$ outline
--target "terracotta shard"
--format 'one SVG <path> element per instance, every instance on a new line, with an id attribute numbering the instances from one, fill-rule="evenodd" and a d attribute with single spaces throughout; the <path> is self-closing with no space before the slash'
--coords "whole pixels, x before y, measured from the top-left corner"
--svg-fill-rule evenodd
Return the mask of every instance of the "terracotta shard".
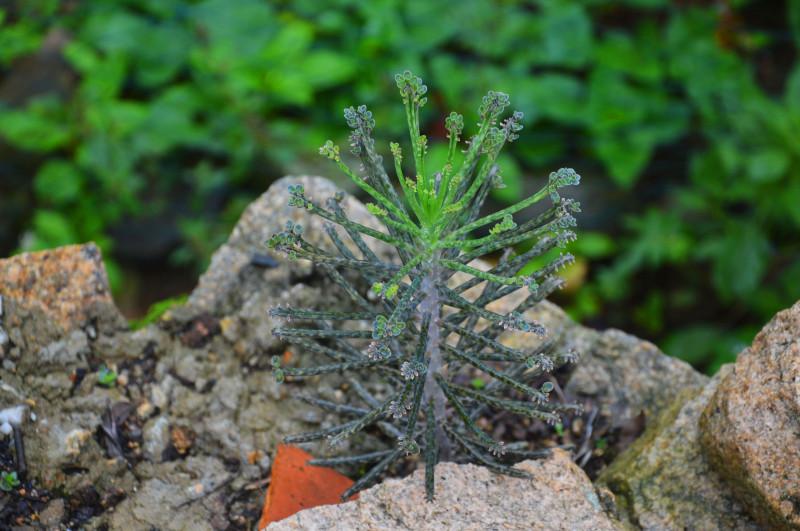
<path id="1" fill-rule="evenodd" d="M 306 463 L 313 458 L 310 454 L 297 447 L 290 445 L 279 445 L 272 466 L 271 482 L 266 495 L 264 507 L 258 529 L 262 530 L 272 523 L 288 517 L 304 509 L 313 507 L 340 503 L 340 497 L 354 482 L 345 476 L 330 468 L 313 466 Z"/>

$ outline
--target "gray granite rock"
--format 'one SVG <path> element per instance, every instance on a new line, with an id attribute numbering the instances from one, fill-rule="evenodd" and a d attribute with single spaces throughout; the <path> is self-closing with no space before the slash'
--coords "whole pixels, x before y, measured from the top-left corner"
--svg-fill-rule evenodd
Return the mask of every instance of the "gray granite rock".
<path id="1" fill-rule="evenodd" d="M 771 529 L 800 529 L 800 302 L 777 314 L 758 334 L 750 347 L 741 353 L 733 367 L 722 380 L 703 412 L 700 424 L 702 432 L 701 440 L 711 463 L 724 479 L 737 498 L 760 523 Z"/>
<path id="2" fill-rule="evenodd" d="M 229 313 L 232 307 L 241 306 L 243 295 L 254 292 L 242 290 L 258 280 L 265 268 L 254 264 L 254 256 L 259 255 L 265 256 L 280 264 L 287 264 L 285 258 L 280 253 L 270 254 L 266 248 L 266 243 L 272 235 L 281 231 L 289 220 L 305 226 L 304 237 L 313 244 L 325 247 L 332 247 L 323 228 L 324 219 L 310 215 L 304 210 L 288 206 L 288 185 L 303 184 L 308 198 L 324 206 L 325 201 L 340 191 L 331 181 L 320 177 L 301 176 L 297 177 L 285 177 L 274 182 L 268 190 L 247 207 L 226 243 L 214 253 L 209 268 L 201 277 L 187 304 L 196 313 L 207 312 L 219 315 Z M 380 228 L 376 220 L 357 199 L 347 195 L 341 205 L 350 219 L 374 228 Z M 303 260 L 292 263 L 291 270 L 303 269 Z"/>
<path id="3" fill-rule="evenodd" d="M 623 529 L 608 513 L 589 479 L 572 461 L 566 452 L 557 449 L 549 459 L 519 463 L 517 467 L 530 473 L 533 479 L 513 478 L 492 473 L 485 468 L 467 464 L 442 463 L 436 466 L 436 500 L 428 504 L 424 497 L 424 474 L 422 469 L 403 479 L 391 479 L 361 493 L 358 500 L 343 504 L 322 506 L 305 510 L 267 527 L 268 531 L 301 530 L 311 529 L 320 530 L 346 529 L 351 531 L 382 530 L 531 530 L 607 531 Z"/>
<path id="4" fill-rule="evenodd" d="M 156 528 L 166 531 L 203 531 L 223 528 L 224 512 L 224 498 L 218 488 L 228 480 L 229 475 L 220 461 L 212 458 L 189 457 L 185 460 L 157 465 L 147 465 L 147 470 L 142 471 L 144 479 L 137 489 L 115 508 L 108 521 L 111 529 L 151 529 Z"/>
<path id="5" fill-rule="evenodd" d="M 546 325 L 549 337 L 556 337 L 555 348 L 559 350 L 575 350 L 581 357 L 568 377 L 565 391 L 579 401 L 589 399 L 600 407 L 600 413 L 617 425 L 623 425 L 643 412 L 648 423 L 671 404 L 685 390 L 700 390 L 709 380 L 686 363 L 666 355 L 651 343 L 614 329 L 599 331 L 582 326 L 571 320 L 561 308 L 546 300 L 524 314 L 530 319 Z M 505 332 L 500 341 L 516 348 L 531 348 L 538 340 L 534 335 L 515 332 Z M 510 311 L 524 294 L 524 289 L 496 302 L 490 309 L 503 313 Z"/>
<path id="6" fill-rule="evenodd" d="M 730 372 L 730 366 L 725 366 L 700 393 L 690 388 L 654 421 L 634 444 L 601 473 L 595 484 L 606 487 L 614 493 L 620 514 L 626 523 L 634 528 L 649 530 L 756 530 L 760 528 L 749 516 L 711 467 L 701 448 L 699 418 L 723 378 Z"/>
<path id="7" fill-rule="evenodd" d="M 137 332 L 120 331 L 118 313 L 101 289 L 81 291 L 70 302 L 69 311 L 50 314 L 41 306 L 24 306 L 16 298 L 5 299 L 3 325 L 9 336 L 3 351 L 9 363 L 0 368 L 0 406 L 29 402 L 37 420 L 27 419 L 23 426 L 29 451 L 29 475 L 55 491 L 94 484 L 101 496 L 122 488 L 127 500 L 88 522 L 86 528 L 139 529 L 184 526 L 195 529 L 241 527 L 243 517 L 219 505 L 235 487 L 268 475 L 269 455 L 283 435 L 331 425 L 333 418 L 297 401 L 287 400 L 288 386 L 279 387 L 266 369 L 270 355 L 282 353 L 285 346 L 272 336 L 268 307 L 289 303 L 312 306 L 333 293 L 330 281 L 309 267 L 274 256 L 275 263 L 268 261 L 264 242 L 289 219 L 306 225 L 308 237 L 321 245 L 328 245 L 320 221 L 286 205 L 288 183 L 303 183 L 310 198 L 323 201 L 338 190 L 321 177 L 283 178 L 248 208 L 227 243 L 219 249 L 188 303 L 167 313 L 159 323 Z M 543 321 L 558 340 L 558 348 L 575 348 L 584 356 L 571 375 L 566 392 L 594 401 L 609 418 L 629 419 L 644 411 L 650 421 L 685 389 L 699 389 L 706 379 L 683 363 L 666 357 L 650 344 L 617 331 L 598 332 L 574 324 L 557 306 L 544 302 L 531 311 L 533 318 Z M 548 480 L 527 483 L 496 476 L 481 468 L 442 464 L 442 485 L 454 474 L 465 488 L 485 489 L 497 511 L 468 498 L 451 497 L 442 489 L 442 512 L 464 523 L 469 516 L 485 528 L 502 528 L 502 520 L 519 522 L 523 529 L 614 529 L 586 478 L 561 452 L 557 459 L 520 465 Z M 119 401 L 129 401 L 141 413 L 142 445 L 146 460 L 132 460 L 131 470 L 123 460 L 109 460 L 106 451 L 94 437 L 105 409 Z M 421 491 L 419 474 L 405 480 L 389 480 L 377 488 L 396 500 L 396 506 L 419 511 L 431 522 L 445 522 L 431 506 L 410 507 Z M 92 372 L 74 389 L 69 372 L 91 360 L 118 364 L 125 382 L 110 390 L 98 386 Z M 158 462 L 170 443 L 169 426 L 190 426 L 196 433 L 186 461 Z M 211 317 L 202 341 L 187 342 L 183 336 L 199 316 Z M 350 216 L 367 225 L 376 223 L 356 199 L 346 198 L 343 203 Z M 308 382 L 333 400 L 338 385 L 321 378 Z M 43 348 L 52 362 L 45 372 L 32 362 Z M 93 262 L 79 276 L 90 280 L 104 277 Z M 506 334 L 504 342 L 530 342 L 531 335 Z M 395 485 L 402 485 L 408 501 L 389 494 Z M 89 328 L 97 317 L 101 325 L 96 339 Z M 61 324 L 65 322 L 79 334 L 71 339 Z M 192 502 L 192 488 L 209 495 Z M 238 472 L 222 473 L 227 466 L 238 463 Z M 242 495 L 260 498 L 262 492 L 251 490 Z M 496 494 L 514 488 L 514 497 Z M 98 308 L 110 309 L 106 315 L 98 314 Z"/>

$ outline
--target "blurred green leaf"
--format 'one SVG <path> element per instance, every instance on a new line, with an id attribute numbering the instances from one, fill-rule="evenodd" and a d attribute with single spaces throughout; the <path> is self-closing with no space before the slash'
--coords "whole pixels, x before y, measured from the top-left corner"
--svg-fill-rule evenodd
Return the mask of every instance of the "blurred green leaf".
<path id="1" fill-rule="evenodd" d="M 650 82 L 658 82 L 663 74 L 663 66 L 657 54 L 659 49 L 655 44 L 657 37 L 651 27 L 644 27 L 638 38 L 618 31 L 612 31 L 605 34 L 603 40 L 593 49 L 596 62 L 605 67 L 622 72 L 634 78 Z"/>
<path id="2" fill-rule="evenodd" d="M 318 50 L 310 53 L 300 61 L 299 66 L 310 86 L 316 88 L 325 88 L 342 83 L 352 78 L 356 70 L 356 62 L 345 55 L 325 50 Z"/>
<path id="3" fill-rule="evenodd" d="M 800 63 L 798 63 L 792 71 L 787 81 L 785 92 L 785 103 L 793 112 L 795 116 L 800 116 Z"/>
<path id="4" fill-rule="evenodd" d="M 790 164 L 790 159 L 788 155 L 779 149 L 771 148 L 764 148 L 749 157 L 748 162 L 748 172 L 752 180 L 759 182 L 770 182 L 778 180 L 784 175 Z"/>
<path id="5" fill-rule="evenodd" d="M 131 329 L 136 330 L 142 329 L 151 324 L 158 322 L 161 317 L 170 310 L 178 306 L 185 304 L 188 299 L 188 295 L 183 294 L 156 302 L 149 307 L 146 313 L 142 318 L 130 321 L 130 325 Z"/>
<path id="6" fill-rule="evenodd" d="M 742 346 L 741 342 L 730 336 L 724 331 L 713 326 L 697 325 L 671 335 L 664 344 L 664 350 L 671 355 L 693 364 L 699 364 L 712 360 L 719 364 L 733 362 Z M 712 370 L 716 372 L 716 368 Z"/>
<path id="7" fill-rule="evenodd" d="M 733 222 L 721 239 L 708 243 L 702 251 L 713 259 L 712 276 L 714 284 L 720 295 L 728 299 L 733 297 L 738 298 L 746 297 L 756 289 L 766 269 L 770 246 L 763 234 L 754 223 Z"/>
<path id="8" fill-rule="evenodd" d="M 35 236 L 35 242 L 25 250 L 38 250 L 57 247 L 79 242 L 77 235 L 69 220 L 60 213 L 52 210 L 37 210 L 34 215 L 32 226 Z"/>
<path id="9" fill-rule="evenodd" d="M 795 1 L 790 1 L 786 3 L 787 9 L 787 17 L 791 31 L 792 31 L 796 44 L 800 47 L 800 4 Z"/>
<path id="10" fill-rule="evenodd" d="M 540 40 L 528 48 L 529 52 L 533 57 L 534 63 L 545 64 L 555 64 L 573 68 L 583 66 L 589 58 L 593 42 L 591 22 L 583 7 L 578 3 L 542 2 L 542 15 L 531 20 L 539 32 Z M 569 38 L 563 37 L 569 34 Z"/>
<path id="11" fill-rule="evenodd" d="M 4 9 L 0 9 L 0 65 L 7 65 L 17 58 L 33 52 L 38 49 L 42 41 L 42 35 L 37 27 L 24 19 L 12 24 L 6 23 L 7 13 Z"/>
<path id="12" fill-rule="evenodd" d="M 51 159 L 44 163 L 37 173 L 34 179 L 34 185 L 38 198 L 44 202 L 58 206 L 62 206 L 76 200 L 80 195 L 83 185 L 84 178 L 80 171 L 71 163 L 62 159 Z"/>
<path id="13" fill-rule="evenodd" d="M 7 141 L 22 149 L 38 152 L 48 152 L 66 145 L 72 139 L 72 131 L 65 121 L 58 102 L 51 99 L 38 99 L 31 102 L 25 110 L 14 110 L 0 107 L 0 136 L 4 137 Z"/>
<path id="14" fill-rule="evenodd" d="M 631 186 L 647 163 L 650 157 L 654 146 L 649 142 L 640 138 L 618 134 L 599 136 L 595 139 L 595 149 L 599 158 L 604 162 L 616 184 L 625 187 Z"/>
<path id="15" fill-rule="evenodd" d="M 610 256 L 618 249 L 614 239 L 609 235 L 601 232 L 581 231 L 580 236 L 577 240 L 570 245 L 570 249 L 578 255 L 591 259 L 597 259 Z"/>
<path id="16" fill-rule="evenodd" d="M 504 186 L 501 188 L 495 188 L 491 190 L 491 195 L 495 198 L 503 202 L 511 203 L 517 200 L 524 195 L 524 190 L 523 183 L 524 179 L 520 169 L 512 157 L 502 153 L 497 162 L 500 170 L 500 174 Z"/>

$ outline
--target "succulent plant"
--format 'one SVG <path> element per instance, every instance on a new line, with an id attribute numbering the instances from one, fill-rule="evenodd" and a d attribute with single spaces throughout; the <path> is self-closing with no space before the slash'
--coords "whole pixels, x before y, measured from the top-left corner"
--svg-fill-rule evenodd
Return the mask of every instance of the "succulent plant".
<path id="1" fill-rule="evenodd" d="M 381 231 L 349 219 L 342 205 L 342 193 L 327 199 L 323 205 L 307 196 L 302 185 L 289 186 L 289 204 L 326 220 L 325 229 L 334 253 L 303 238 L 303 227 L 291 221 L 269 240 L 269 246 L 296 259 L 309 259 L 332 279 L 351 303 L 351 309 L 273 308 L 270 315 L 288 321 L 273 334 L 298 348 L 329 359 L 323 364 L 303 368 L 283 365 L 279 356 L 272 359 L 273 374 L 280 382 L 331 373 L 347 374 L 352 402 L 340 403 L 309 396 L 299 397 L 321 409 L 341 415 L 344 421 L 332 427 L 287 437 L 286 442 L 299 443 L 325 439 L 333 446 L 366 429 L 378 429 L 393 441 L 391 449 L 312 460 L 317 465 L 370 465 L 366 472 L 343 496 L 343 500 L 374 483 L 389 466 L 403 457 L 422 453 L 425 465 L 427 500 L 434 500 L 434 465 L 446 460 L 471 461 L 511 476 L 527 476 L 508 462 L 541 454 L 523 442 L 507 443 L 494 439 L 475 422 L 489 410 L 504 410 L 552 424 L 579 406 L 547 401 L 554 384 L 541 377 L 576 358 L 575 352 L 557 352 L 543 325 L 525 318 L 525 312 L 564 284 L 555 273 L 573 258 L 556 250 L 574 239 L 575 214 L 580 204 L 560 195 L 561 188 L 579 184 L 580 177 L 572 168 L 553 171 L 544 187 L 524 200 L 483 216 L 480 209 L 491 190 L 503 184 L 496 160 L 505 144 L 516 140 L 523 125 L 520 111 L 503 118 L 510 97 L 502 92 L 489 92 L 480 104 L 477 130 L 461 152 L 464 118 L 453 112 L 444 120 L 449 145 L 446 165 L 433 168 L 426 165 L 427 137 L 420 133 L 420 109 L 425 105 L 427 88 L 420 78 L 407 71 L 396 76 L 408 123 L 413 177 L 404 174 L 404 152 L 398 143 L 390 143 L 396 177 L 394 183 L 386 171 L 371 134 L 376 123 L 366 106 L 345 108 L 344 115 L 350 130 L 350 153 L 362 164 L 358 174 L 348 166 L 339 147 L 329 140 L 319 152 L 333 162 L 373 201 L 366 206 L 382 225 Z M 489 304 L 522 288 L 527 293 L 514 310 L 503 315 L 489 309 Z M 497 339 L 507 329 L 534 335 L 528 349 L 510 348 Z M 546 199 L 551 204 L 539 214 L 517 224 L 514 215 Z M 519 271 L 538 257 L 550 258 L 543 267 L 526 276 Z M 369 391 L 367 383 L 377 379 L 384 383 L 385 395 Z M 480 267 L 479 259 L 500 254 L 497 265 Z M 532 247 L 518 255 L 509 249 L 532 240 Z M 377 245 L 392 249 L 392 259 L 377 251 Z M 480 375 L 481 386 L 469 385 Z"/>

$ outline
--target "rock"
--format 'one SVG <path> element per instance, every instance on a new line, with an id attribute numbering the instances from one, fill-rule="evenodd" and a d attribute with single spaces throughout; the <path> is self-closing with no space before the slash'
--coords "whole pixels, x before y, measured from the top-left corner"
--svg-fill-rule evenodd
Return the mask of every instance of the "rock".
<path id="1" fill-rule="evenodd" d="M 158 323 L 134 332 L 127 331 L 106 290 L 90 291 L 92 275 L 71 273 L 62 292 L 72 293 L 66 304 L 75 312 L 54 311 L 64 293 L 52 294 L 43 276 L 32 281 L 54 300 L 34 304 L 16 296 L 4 297 L 0 326 L 7 333 L 0 372 L 0 407 L 27 403 L 37 419 L 26 419 L 23 426 L 30 477 L 37 486 L 70 496 L 87 485 L 116 501 L 86 523 L 86 529 L 208 529 L 245 528 L 257 512 L 263 494 L 257 486 L 269 475 L 270 456 L 283 435 L 331 426 L 338 419 L 303 402 L 288 399 L 294 388 L 276 383 L 268 368 L 270 356 L 284 354 L 285 345 L 270 333 L 275 324 L 266 311 L 271 307 L 290 303 L 301 306 L 337 305 L 341 295 L 323 274 L 299 262 L 287 263 L 281 256 L 270 257 L 263 243 L 289 219 L 306 225 L 308 237 L 320 245 L 329 245 L 320 220 L 286 205 L 288 183 L 302 181 L 313 200 L 325 201 L 337 188 L 323 178 L 303 177 L 279 181 L 248 209 L 229 240 L 217 253 L 187 305 L 170 309 Z M 705 379 L 680 362 L 663 357 L 653 346 L 619 332 L 596 332 L 574 324 L 555 306 L 544 302 L 531 312 L 549 325 L 560 349 L 574 347 L 584 355 L 565 390 L 569 393 L 595 401 L 610 418 L 637 415 L 642 409 L 652 420 L 683 387 L 699 387 Z M 528 484 L 495 475 L 481 468 L 442 464 L 443 484 L 455 473 L 457 489 L 486 489 L 488 501 L 459 500 L 441 490 L 446 516 L 426 515 L 434 523 L 452 515 L 455 521 L 494 522 L 490 504 L 518 513 L 509 522 L 523 522 L 523 528 L 571 526 L 571 507 L 579 519 L 585 510 L 595 512 L 572 527 L 612 528 L 586 478 L 562 454 L 558 468 L 549 462 L 520 464 L 544 475 L 540 481 Z M 140 409 L 143 459 L 111 459 L 96 437 L 103 413 L 121 399 Z M 339 375 L 306 381 L 328 399 L 341 400 Z M 110 390 L 97 385 L 96 369 L 101 362 L 117 368 L 120 378 Z M 184 456 L 172 451 L 174 425 L 194 430 Z M 369 226 L 375 223 L 362 205 L 349 197 L 342 202 L 352 217 Z M 429 506 L 412 507 L 413 497 L 389 504 L 391 510 L 434 511 Z M 530 335 L 504 335 L 504 340 L 532 346 Z M 370 434 L 359 447 L 378 450 L 383 442 Z M 404 480 L 389 480 L 386 484 L 421 485 L 420 474 Z M 105 278 L 98 256 L 85 258 L 100 277 Z M 0 282 L 6 282 L 10 261 L 3 261 Z M 512 487 L 524 492 L 513 497 L 497 493 Z M 308 353 L 291 351 L 302 366 Z M 563 504 L 551 495 L 566 488 Z M 80 246 L 72 248 L 77 263 L 83 252 Z M 84 267 L 66 262 L 65 271 Z M 69 502 L 66 507 L 70 517 L 76 509 Z M 38 353 L 49 362 L 36 364 Z M 166 447 L 169 461 L 161 462 Z M 51 258 L 66 250 L 50 251 Z"/>
<path id="2" fill-rule="evenodd" d="M 270 269 L 254 263 L 254 256 L 267 254 L 266 243 L 272 235 L 282 230 L 289 219 L 306 227 L 305 236 L 311 243 L 325 247 L 332 246 L 323 228 L 323 220 L 317 216 L 311 216 L 301 209 L 288 206 L 288 185 L 293 184 L 303 184 L 309 198 L 324 205 L 325 200 L 335 195 L 340 189 L 323 177 L 298 177 L 286 177 L 274 182 L 268 190 L 248 206 L 226 243 L 213 255 L 209 269 L 202 276 L 186 305 L 195 314 L 206 312 L 216 315 L 230 313 L 232 308 L 240 305 L 243 296 L 256 290 L 242 290 L 242 285 L 250 282 L 241 276 L 246 275 L 257 278 Z M 361 203 L 347 194 L 342 204 L 350 219 L 377 228 L 375 220 Z M 286 262 L 285 257 L 275 254 L 275 263 L 282 264 Z M 294 263 L 293 268 L 299 267 L 299 261 Z"/>
<path id="3" fill-rule="evenodd" d="M 58 529 L 59 525 L 62 521 L 65 514 L 65 501 L 61 498 L 57 498 L 48 503 L 44 510 L 39 513 L 39 520 L 41 525 L 46 529 Z"/>
<path id="4" fill-rule="evenodd" d="M 713 466 L 726 481 L 736 497 L 761 524 L 771 529 L 800 529 L 800 302 L 777 314 L 755 338 L 751 346 L 740 353 L 734 367 L 721 382 L 703 412 L 701 419 L 702 443 Z"/>
<path id="5" fill-rule="evenodd" d="M 72 245 L 44 251 L 22 254 L 0 261 L 0 283 L 3 287 L 3 297 L 15 300 L 18 306 L 28 309 L 39 310 L 54 321 L 64 332 L 88 326 L 97 320 L 99 326 L 112 329 L 125 327 L 126 323 L 113 304 L 107 276 L 100 251 L 94 243 L 82 245 Z"/>
<path id="6" fill-rule="evenodd" d="M 169 419 L 163 415 L 149 421 L 145 424 L 143 432 L 144 450 L 148 458 L 153 462 L 160 462 L 165 451 L 170 443 Z"/>
<path id="7" fill-rule="evenodd" d="M 606 487 L 615 494 L 618 508 L 623 519 L 633 527 L 649 530 L 678 529 L 729 530 L 755 530 L 760 528 L 748 515 L 711 468 L 700 446 L 699 418 L 723 378 L 731 368 L 725 366 L 701 392 L 690 387 L 651 424 L 639 439 L 600 474 L 595 484 Z"/>
<path id="8" fill-rule="evenodd" d="M 167 463 L 151 467 L 143 473 L 146 478 L 136 491 L 118 505 L 108 519 L 110 529 L 149 529 L 156 528 L 165 531 L 193 530 L 198 531 L 218 529 L 212 522 L 218 509 L 217 498 L 224 495 L 220 488 L 226 481 L 228 476 L 222 463 L 218 460 L 206 457 L 202 458 L 189 457 L 184 461 Z"/>
<path id="9" fill-rule="evenodd" d="M 419 470 L 404 479 L 390 479 L 361 493 L 357 501 L 336 505 L 327 505 L 305 510 L 267 527 L 271 531 L 298 529 L 347 529 L 351 530 L 384 529 L 441 530 L 525 529 L 536 530 L 610 530 L 623 529 L 607 513 L 588 477 L 571 460 L 566 452 L 556 450 L 549 459 L 519 463 L 517 467 L 532 474 L 533 479 L 520 479 L 495 474 L 480 466 L 443 463 L 436 466 L 436 499 L 434 503 L 425 503 L 424 470 Z"/>
<path id="10" fill-rule="evenodd" d="M 99 415 L 89 412 L 65 412 L 54 407 L 40 412 L 41 417 L 38 422 L 29 425 L 25 430 L 26 452 L 31 475 L 39 480 L 45 488 L 51 488 L 69 483 L 74 484 L 79 481 L 76 477 L 65 474 L 64 470 L 73 469 L 88 469 L 105 459 L 104 452 L 92 435 L 100 422 Z"/>
<path id="11" fill-rule="evenodd" d="M 561 308 L 546 300 L 524 313 L 527 318 L 545 325 L 550 337 L 556 337 L 555 350 L 560 351 L 575 350 L 581 357 L 568 377 L 564 392 L 580 401 L 587 398 L 600 405 L 600 413 L 611 420 L 614 426 L 625 425 L 644 411 L 646 419 L 652 419 L 671 404 L 685 390 L 700 390 L 709 379 L 695 370 L 687 363 L 666 355 L 651 343 L 617 330 L 599 331 L 581 326 L 572 321 Z M 500 337 L 500 341 L 515 348 L 531 348 L 541 341 L 531 334 L 506 332 Z M 524 288 L 498 301 L 489 308 L 500 313 L 506 313 L 512 310 L 525 294 Z"/>
<path id="12" fill-rule="evenodd" d="M 72 367 L 82 362 L 85 363 L 85 357 L 90 351 L 88 339 L 87 335 L 81 330 L 73 330 L 66 338 L 52 343 L 41 349 L 35 358 L 30 360 L 31 363 L 38 364 L 40 363 L 46 366 L 54 366 L 62 368 Z"/>

